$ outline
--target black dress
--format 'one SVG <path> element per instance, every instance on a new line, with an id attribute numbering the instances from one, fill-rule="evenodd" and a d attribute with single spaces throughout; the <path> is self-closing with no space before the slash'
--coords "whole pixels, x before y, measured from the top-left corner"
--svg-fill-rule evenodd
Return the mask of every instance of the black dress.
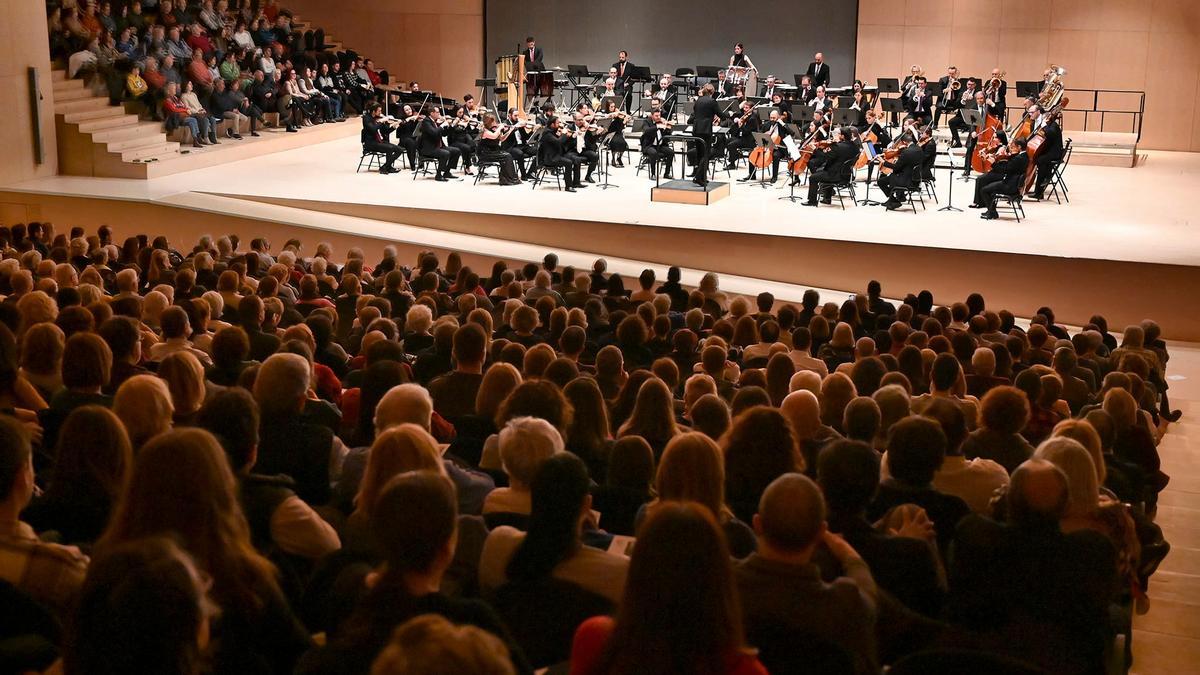
<path id="1" fill-rule="evenodd" d="M 501 185 L 516 185 L 521 183 L 511 154 L 501 149 L 499 139 L 490 139 L 481 137 L 478 143 L 478 151 L 481 160 L 495 161 L 499 162 L 499 179 Z"/>

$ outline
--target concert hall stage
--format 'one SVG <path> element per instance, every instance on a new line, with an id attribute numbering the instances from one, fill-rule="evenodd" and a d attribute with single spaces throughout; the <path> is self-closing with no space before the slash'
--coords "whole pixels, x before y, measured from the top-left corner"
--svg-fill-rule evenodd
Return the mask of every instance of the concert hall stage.
<path id="1" fill-rule="evenodd" d="M 771 289 L 780 300 L 795 301 L 806 286 L 847 293 L 864 289 L 868 279 L 880 279 L 886 295 L 930 288 L 937 298 L 957 300 L 978 289 L 990 303 L 1030 317 L 1041 303 L 1053 306 L 1062 322 L 1081 325 L 1093 311 L 1105 313 L 1114 327 L 1154 315 L 1173 339 L 1200 340 L 1200 240 L 1188 198 L 1200 183 L 1200 153 L 1151 152 L 1137 169 L 1072 165 L 1066 173 L 1071 203 L 1025 202 L 1026 216 L 1019 224 L 1001 209 L 1001 220 L 985 221 L 969 208 L 974 182 L 953 181 L 953 204 L 963 212 L 939 211 L 949 201 L 950 172 L 938 170 L 937 204 L 927 199 L 927 210 L 886 212 L 879 206 L 807 207 L 787 200 L 783 180 L 771 187 L 736 182 L 745 169 L 712 179 L 731 183 L 730 197 L 707 206 L 650 202 L 652 182 L 629 167 L 612 171 L 610 190 L 593 186 L 572 195 L 550 187 L 498 186 L 494 178 L 474 186 L 472 179 L 443 183 L 405 173 L 390 175 L 355 171 L 360 156 L 357 138 L 343 139 L 153 180 L 51 178 L 0 188 L 0 214 L 6 222 L 39 218 L 73 225 L 112 224 L 120 236 L 135 230 L 124 223 L 171 223 L 182 236 L 223 231 L 212 213 L 232 217 L 243 239 L 268 235 L 277 251 L 290 236 L 302 238 L 308 253 L 317 239 L 329 239 L 340 253 L 353 244 L 362 247 L 373 262 L 386 242 L 396 244 L 405 257 L 425 246 L 464 252 L 467 262 L 486 275 L 492 259 L 530 260 L 554 249 L 566 264 L 586 265 L 597 256 L 607 257 L 610 269 L 634 276 L 644 266 L 684 265 L 686 283 L 708 270 L 721 272 L 723 289 L 737 293 Z"/>

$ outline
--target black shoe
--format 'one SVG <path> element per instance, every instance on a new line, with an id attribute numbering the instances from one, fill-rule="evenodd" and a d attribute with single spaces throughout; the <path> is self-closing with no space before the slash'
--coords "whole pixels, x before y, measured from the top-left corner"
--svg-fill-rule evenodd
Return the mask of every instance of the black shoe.
<path id="1" fill-rule="evenodd" d="M 226 132 L 226 136 L 231 139 L 234 138 L 234 131 L 232 128 L 228 128 Z"/>
<path id="2" fill-rule="evenodd" d="M 399 172 L 393 167 L 384 166 L 379 168 L 379 173 L 384 175 Z"/>
<path id="3" fill-rule="evenodd" d="M 1173 411 L 1161 411 L 1160 414 L 1161 417 L 1169 422 L 1173 423 L 1178 421 L 1182 416 L 1182 410 L 1175 410 Z"/>
<path id="4" fill-rule="evenodd" d="M 574 187 L 577 189 L 585 189 L 589 186 L 579 182 L 577 182 Z"/>
<path id="5" fill-rule="evenodd" d="M 1030 199 L 1036 201 L 1042 201 L 1045 199 L 1043 194 L 1037 193 L 1034 194 L 1029 196 Z"/>
<path id="6" fill-rule="evenodd" d="M 969 204 L 968 208 L 973 209 L 980 209 L 985 208 L 985 206 L 980 204 L 974 203 L 970 203 L 972 204 Z"/>
<path id="7" fill-rule="evenodd" d="M 998 219 L 998 214 L 988 212 L 984 212 L 986 213 L 981 214 L 981 219 L 987 220 L 991 220 Z"/>
<path id="8" fill-rule="evenodd" d="M 249 134 L 253 137 L 259 137 L 262 135 L 257 132 L 258 131 L 253 131 Z"/>
<path id="9" fill-rule="evenodd" d="M 706 188 L 709 181 L 705 180 L 693 179 L 692 182 L 696 185 L 702 188 Z"/>
<path id="10" fill-rule="evenodd" d="M 591 174 L 590 174 L 585 177 L 585 181 L 589 183 L 593 183 L 597 182 L 595 180 Z"/>
<path id="11" fill-rule="evenodd" d="M 755 180 L 755 178 L 751 176 L 745 176 L 745 177 L 738 179 L 737 178 L 738 182 L 743 182 L 743 183 Z"/>
<path id="12" fill-rule="evenodd" d="M 806 206 L 814 207 L 818 206 L 818 202 L 806 200 L 800 203 L 804 206 Z"/>
<path id="13" fill-rule="evenodd" d="M 438 182 L 448 182 L 449 178 L 448 177 L 439 175 L 440 176 L 436 176 L 434 180 Z"/>
<path id="14" fill-rule="evenodd" d="M 574 187 L 567 185 L 563 191 L 571 193 L 575 193 L 576 191 Z"/>
<path id="15" fill-rule="evenodd" d="M 831 199 L 823 199 L 819 201 L 823 204 L 831 205 L 832 201 Z"/>
<path id="16" fill-rule="evenodd" d="M 902 205 L 902 202 L 890 201 L 882 203 L 886 210 L 891 211 L 899 209 Z"/>
<path id="17" fill-rule="evenodd" d="M 955 140 L 951 143 L 950 147 L 953 148 L 958 148 L 962 147 L 961 141 Z"/>
<path id="18" fill-rule="evenodd" d="M 971 173 L 969 170 L 964 170 L 960 175 L 964 178 L 969 178 Z"/>
<path id="19" fill-rule="evenodd" d="M 300 130 L 299 129 L 293 126 L 289 126 L 286 128 L 286 132 L 291 133 L 296 133 Z"/>

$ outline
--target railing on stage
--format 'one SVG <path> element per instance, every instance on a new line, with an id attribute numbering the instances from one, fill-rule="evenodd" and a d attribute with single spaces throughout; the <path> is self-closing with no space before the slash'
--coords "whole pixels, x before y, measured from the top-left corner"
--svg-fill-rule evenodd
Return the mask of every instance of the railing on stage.
<path id="1" fill-rule="evenodd" d="M 1063 109 L 1064 117 L 1064 128 L 1082 131 L 1133 133 L 1140 139 L 1145 111 L 1145 92 L 1136 90 L 1082 89 L 1067 88 L 1064 95 L 1069 101 Z M 1022 106 L 1009 106 L 1009 119 L 1019 119 L 1023 111 Z"/>

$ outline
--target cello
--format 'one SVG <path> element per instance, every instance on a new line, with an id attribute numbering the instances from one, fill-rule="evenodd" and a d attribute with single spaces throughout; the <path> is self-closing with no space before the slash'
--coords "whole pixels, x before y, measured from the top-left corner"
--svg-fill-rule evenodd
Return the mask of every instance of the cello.
<path id="1" fill-rule="evenodd" d="M 1023 183 L 1023 191 L 1028 192 L 1034 187 L 1037 157 L 1045 140 L 1045 133 L 1043 129 L 1039 129 L 1036 133 L 1028 136 L 1026 151 L 1029 159 Z M 1046 113 L 1048 122 L 1061 121 L 1061 108 L 1053 113 Z M 1064 97 L 1062 106 L 1069 100 Z M 1029 126 L 1032 127 L 1032 119 Z"/>
<path id="2" fill-rule="evenodd" d="M 989 149 L 996 137 L 997 132 L 1002 128 L 1002 122 L 988 111 L 985 115 L 976 131 L 976 142 L 971 159 L 971 169 L 978 173 L 988 173 L 991 168 L 991 162 L 986 160 L 983 151 Z"/>

